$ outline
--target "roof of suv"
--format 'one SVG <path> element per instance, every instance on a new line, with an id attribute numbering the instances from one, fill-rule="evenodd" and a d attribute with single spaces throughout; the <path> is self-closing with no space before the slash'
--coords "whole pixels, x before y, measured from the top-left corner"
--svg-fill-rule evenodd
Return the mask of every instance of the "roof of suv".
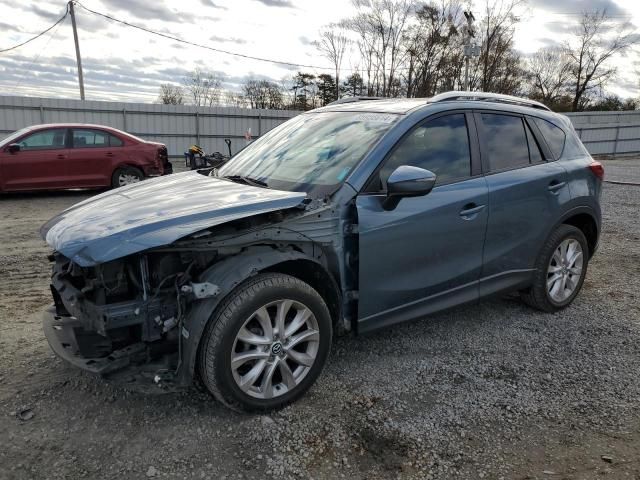
<path id="1" fill-rule="evenodd" d="M 351 97 L 338 100 L 324 107 L 318 109 L 315 111 L 340 111 L 363 112 L 375 112 L 401 114 L 405 114 L 412 110 L 431 105 L 446 102 L 482 102 L 482 104 L 505 105 L 530 108 L 540 111 L 551 112 L 549 108 L 543 104 L 533 100 L 507 95 L 484 92 L 451 91 L 439 94 L 429 98 L 388 98 L 364 97 Z"/>
<path id="2" fill-rule="evenodd" d="M 374 112 L 387 113 L 404 114 L 416 108 L 427 105 L 429 99 L 425 98 L 387 98 L 383 99 L 371 98 L 369 99 L 347 101 L 343 103 L 334 103 L 317 109 L 314 111 L 339 111 L 362 112 Z"/>

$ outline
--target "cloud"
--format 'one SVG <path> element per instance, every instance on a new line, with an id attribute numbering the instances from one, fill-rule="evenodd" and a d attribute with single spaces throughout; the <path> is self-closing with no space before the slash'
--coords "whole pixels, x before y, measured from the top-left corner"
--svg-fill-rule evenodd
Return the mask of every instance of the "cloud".
<path id="1" fill-rule="evenodd" d="M 543 37 L 538 40 L 546 47 L 557 47 L 563 44 L 559 40 L 547 37 Z"/>
<path id="2" fill-rule="evenodd" d="M 298 38 L 301 44 L 308 46 L 313 44 L 313 41 L 307 37 L 303 35 Z"/>
<path id="3" fill-rule="evenodd" d="M 224 6 L 218 5 L 216 5 L 214 1 L 210 0 L 200 0 L 202 5 L 209 7 L 212 7 L 218 9 L 224 10 L 228 10 L 228 8 Z"/>
<path id="4" fill-rule="evenodd" d="M 546 29 L 553 33 L 564 34 L 571 34 L 575 31 L 577 23 L 573 22 L 562 22 L 556 21 L 554 22 L 549 22 L 545 24 Z"/>
<path id="5" fill-rule="evenodd" d="M 576 13 L 580 14 L 584 11 L 590 12 L 606 10 L 609 15 L 629 15 L 629 12 L 612 0 L 530 0 L 530 6 L 534 8 L 541 8 L 550 11 L 560 13 Z"/>
<path id="6" fill-rule="evenodd" d="M 140 19 L 159 20 L 169 22 L 192 21 L 196 19 L 195 15 L 178 10 L 171 9 L 164 4 L 162 0 L 156 0 L 152 2 L 145 0 L 103 0 L 104 4 L 112 9 L 118 10 L 129 14 Z"/>
<path id="7" fill-rule="evenodd" d="M 254 0 L 267 6 L 272 7 L 294 8 L 295 8 L 291 0 Z"/>
<path id="8" fill-rule="evenodd" d="M 209 40 L 219 43 L 232 43 L 240 45 L 241 44 L 245 44 L 248 42 L 244 39 L 235 37 L 222 37 L 217 35 L 213 35 L 209 37 Z"/>
<path id="9" fill-rule="evenodd" d="M 58 20 L 62 16 L 64 12 L 56 11 L 58 12 L 53 12 L 39 7 L 38 5 L 31 4 L 28 9 L 24 8 L 23 10 L 33 13 L 38 16 L 47 20 L 54 22 Z"/>

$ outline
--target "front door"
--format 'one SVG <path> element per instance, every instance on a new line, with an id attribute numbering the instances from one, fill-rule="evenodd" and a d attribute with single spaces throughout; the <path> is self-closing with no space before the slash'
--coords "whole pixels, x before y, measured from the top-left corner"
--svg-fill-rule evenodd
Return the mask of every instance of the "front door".
<path id="1" fill-rule="evenodd" d="M 65 188 L 68 184 L 66 164 L 68 153 L 66 146 L 67 128 L 52 128 L 38 131 L 28 134 L 15 142 L 20 145 L 20 150 L 14 153 L 4 152 L 0 155 L 0 161 L 2 162 L 3 190 L 8 191 Z"/>
<path id="2" fill-rule="evenodd" d="M 364 331 L 416 317 L 478 297 L 478 282 L 481 270 L 483 245 L 487 222 L 488 190 L 485 178 L 481 175 L 476 147 L 470 140 L 468 124 L 473 121 L 469 113 L 453 113 L 430 118 L 415 127 L 401 139 L 357 199 L 357 207 L 359 230 L 359 331 Z M 434 172 L 437 176 L 436 187 L 424 197 L 404 198 L 390 211 L 385 210 L 382 204 L 386 194 L 386 178 L 400 165 L 416 166 Z"/>

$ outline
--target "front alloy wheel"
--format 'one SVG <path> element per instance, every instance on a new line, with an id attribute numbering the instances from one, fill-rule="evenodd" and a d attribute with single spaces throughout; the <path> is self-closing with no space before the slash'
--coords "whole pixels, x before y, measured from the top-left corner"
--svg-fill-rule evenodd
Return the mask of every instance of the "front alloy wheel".
<path id="1" fill-rule="evenodd" d="M 319 332 L 317 320 L 309 308 L 303 304 L 290 299 L 286 299 L 268 303 L 257 310 L 244 322 L 237 335 L 231 352 L 231 365 L 235 382 L 242 391 L 255 398 L 268 399 L 282 395 L 294 389 L 308 374 L 316 359 L 319 346 Z"/>
<path id="2" fill-rule="evenodd" d="M 267 411 L 281 408 L 297 399 L 308 390 L 320 374 L 328 356 L 332 335 L 332 323 L 330 314 L 323 298 L 310 285 L 295 277 L 279 273 L 264 273 L 255 276 L 241 284 L 227 296 L 214 312 L 203 333 L 199 353 L 199 375 L 204 384 L 217 400 L 235 410 L 254 411 Z"/>

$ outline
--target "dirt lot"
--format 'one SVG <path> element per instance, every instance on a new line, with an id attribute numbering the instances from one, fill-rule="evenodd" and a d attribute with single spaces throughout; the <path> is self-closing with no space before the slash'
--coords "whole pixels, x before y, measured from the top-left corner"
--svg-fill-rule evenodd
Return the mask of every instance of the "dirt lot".
<path id="1" fill-rule="evenodd" d="M 605 224 L 600 250 L 592 263 L 583 291 L 573 306 L 554 316 L 531 311 L 514 298 L 497 299 L 465 307 L 365 337 L 337 339 L 327 369 L 311 392 L 296 404 L 276 414 L 264 417 L 233 414 L 199 391 L 147 396 L 114 387 L 64 365 L 52 355 L 41 332 L 38 311 L 49 302 L 47 248 L 37 235 L 38 226 L 56 212 L 88 196 L 81 193 L 0 196 L 0 478 L 276 478 L 579 479 L 640 479 L 640 186 L 605 185 L 604 194 Z"/>

